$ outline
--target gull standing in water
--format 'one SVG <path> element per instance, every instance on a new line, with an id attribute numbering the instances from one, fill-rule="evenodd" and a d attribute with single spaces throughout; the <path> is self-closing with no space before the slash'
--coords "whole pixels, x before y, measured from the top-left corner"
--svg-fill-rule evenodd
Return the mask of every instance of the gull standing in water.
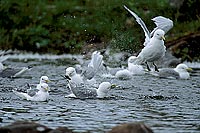
<path id="1" fill-rule="evenodd" d="M 31 101 L 48 101 L 49 97 L 49 92 L 48 94 L 49 88 L 48 84 L 44 83 L 42 83 L 39 91 L 33 96 L 28 95 L 27 93 L 19 92 L 15 90 L 12 91 L 18 96 L 24 99 Z"/>
<path id="2" fill-rule="evenodd" d="M 172 69 L 174 68 L 165 68 L 159 69 L 159 72 L 153 72 L 152 74 L 161 78 L 165 78 L 180 79 L 189 79 L 190 77 L 190 76 L 189 72 L 193 70 L 190 68 L 185 64 L 182 63 L 178 65 L 177 64 L 176 68 Z"/>
<path id="3" fill-rule="evenodd" d="M 155 71 L 159 71 L 157 67 L 154 62 L 158 60 L 164 56 L 166 51 L 166 48 L 164 44 L 164 40 L 165 40 L 164 36 L 173 26 L 173 21 L 169 19 L 162 16 L 158 16 L 152 19 L 156 25 L 157 27 L 150 33 L 145 24 L 140 17 L 139 17 L 132 11 L 125 6 L 123 7 L 134 16 L 137 22 L 142 28 L 145 34 L 145 39 L 144 46 L 145 46 L 141 51 L 137 57 L 137 60 L 134 62 L 137 64 L 145 63 L 147 64 L 147 68 L 149 71 L 151 70 L 148 65 L 148 62 L 152 62 L 155 68 Z"/>

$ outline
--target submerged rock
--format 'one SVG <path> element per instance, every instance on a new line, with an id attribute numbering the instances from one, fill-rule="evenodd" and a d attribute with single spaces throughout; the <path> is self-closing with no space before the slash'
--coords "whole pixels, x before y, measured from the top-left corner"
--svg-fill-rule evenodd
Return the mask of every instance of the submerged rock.
<path id="1" fill-rule="evenodd" d="M 153 131 L 148 127 L 144 124 L 140 123 L 129 123 L 127 124 L 122 124 L 112 128 L 112 130 L 107 133 L 153 133 Z"/>

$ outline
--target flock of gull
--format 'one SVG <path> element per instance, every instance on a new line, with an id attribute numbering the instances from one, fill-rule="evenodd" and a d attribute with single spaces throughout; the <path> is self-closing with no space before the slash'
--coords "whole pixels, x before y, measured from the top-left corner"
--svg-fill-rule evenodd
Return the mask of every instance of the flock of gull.
<path id="1" fill-rule="evenodd" d="M 108 82 L 103 82 L 99 84 L 96 80 L 95 77 L 99 72 L 101 76 L 112 76 L 119 79 L 126 80 L 130 80 L 133 75 L 142 75 L 149 74 L 163 78 L 183 79 L 187 79 L 191 76 L 187 72 L 193 70 L 184 64 L 178 64 L 176 68 L 163 68 L 159 69 L 155 63 L 157 61 L 162 58 L 165 54 L 166 50 L 164 43 L 165 38 L 164 36 L 173 26 L 173 21 L 167 18 L 160 16 L 156 17 L 152 19 L 156 25 L 156 29 L 155 27 L 150 33 L 145 24 L 140 17 L 139 17 L 132 11 L 125 6 L 123 7 L 132 15 L 133 15 L 137 22 L 141 27 L 144 31 L 145 35 L 144 47 L 138 55 L 139 56 L 130 56 L 127 63 L 128 67 L 126 69 L 122 68 L 112 73 L 110 72 L 115 69 L 110 67 L 106 66 L 103 60 L 103 55 L 98 51 L 93 52 L 91 58 L 90 62 L 86 66 L 76 67 L 70 67 L 66 68 L 65 75 L 63 76 L 66 80 L 71 93 L 65 97 L 86 98 L 103 98 L 107 96 L 108 91 L 113 88 L 117 86 Z M 47 76 L 42 76 L 39 83 L 35 88 L 31 88 L 28 84 L 29 88 L 26 93 L 17 91 L 18 90 L 13 90 L 13 93 L 22 98 L 27 100 L 34 101 L 47 101 L 49 98 L 49 91 L 50 89 L 48 85 L 49 79 Z M 2 63 L 2 62 L 7 59 L 3 57 L 4 53 L 2 51 L 0 61 L 0 77 L 4 78 L 5 77 L 10 77 L 14 78 L 22 74 L 32 67 L 24 68 L 18 70 L 11 68 L 5 68 Z M 149 63 L 153 63 L 154 69 L 150 68 Z M 142 66 L 146 65 L 146 69 Z"/>

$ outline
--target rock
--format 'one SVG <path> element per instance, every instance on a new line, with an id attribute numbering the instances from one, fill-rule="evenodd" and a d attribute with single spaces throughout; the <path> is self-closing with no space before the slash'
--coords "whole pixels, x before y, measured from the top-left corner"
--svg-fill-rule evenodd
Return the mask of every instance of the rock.
<path id="1" fill-rule="evenodd" d="M 181 37 L 175 40 L 170 41 L 166 43 L 167 48 L 170 50 L 175 57 L 183 59 L 181 60 L 184 61 L 186 60 L 189 61 L 199 60 L 200 58 L 200 51 L 199 53 L 200 49 L 199 45 L 200 39 L 200 32 L 196 33 L 192 33 L 188 35 Z"/>
<path id="2" fill-rule="evenodd" d="M 50 131 L 50 132 L 47 133 L 76 133 L 66 127 L 59 127 L 55 129 Z"/>
<path id="3" fill-rule="evenodd" d="M 26 121 L 17 121 L 11 124 L 12 125 L 5 126 L 0 128 L 0 132 L 3 133 L 46 133 L 51 130 L 51 129 L 43 125 L 32 122 Z"/>
<path id="4" fill-rule="evenodd" d="M 33 122 L 25 121 L 17 121 L 7 126 L 1 127 L 0 128 L 0 133 L 76 133 L 66 127 L 59 127 L 55 129 L 52 129 L 43 125 Z"/>
<path id="5" fill-rule="evenodd" d="M 141 123 L 129 123 L 127 124 L 122 124 L 112 128 L 112 130 L 107 133 L 153 133 L 153 132 L 150 128 L 145 125 Z"/>

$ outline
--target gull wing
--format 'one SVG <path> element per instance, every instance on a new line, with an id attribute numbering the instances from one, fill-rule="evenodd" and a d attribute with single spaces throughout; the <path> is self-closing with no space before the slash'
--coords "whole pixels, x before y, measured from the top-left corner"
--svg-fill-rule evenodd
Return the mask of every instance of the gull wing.
<path id="1" fill-rule="evenodd" d="M 135 18 L 137 22 L 141 27 L 143 30 L 145 34 L 145 40 L 144 45 L 145 47 L 148 43 L 150 39 L 151 38 L 150 33 L 142 19 L 135 14 L 134 12 L 129 9 L 124 5 L 124 7 L 130 14 L 131 12 L 131 16 L 132 14 Z"/>
<path id="2" fill-rule="evenodd" d="M 159 77 L 164 78 L 174 78 L 178 79 L 179 77 L 179 73 L 174 70 L 175 69 L 169 68 L 162 68 L 161 70 L 160 68 L 158 75 L 159 73 Z"/>
<path id="3" fill-rule="evenodd" d="M 173 26 L 173 21 L 168 18 L 166 18 L 162 16 L 158 16 L 152 19 L 153 20 L 157 27 L 155 28 L 154 29 L 151 33 L 151 36 L 153 36 L 154 32 L 158 29 L 162 29 L 165 33 L 166 34 Z"/>
<path id="4" fill-rule="evenodd" d="M 4 77 L 3 78 L 7 77 L 11 78 L 9 77 L 13 77 L 13 78 L 18 76 L 24 73 L 29 69 L 25 67 L 21 68 L 22 69 L 14 68 L 16 69 L 12 68 L 8 68 L 4 69 L 1 73 L 0 71 L 0 77 Z"/>
<path id="5" fill-rule="evenodd" d="M 90 63 L 88 65 L 84 70 L 82 74 L 86 79 L 92 79 L 96 74 L 102 65 L 103 60 L 103 56 L 99 53 L 101 52 L 96 51 L 94 52 L 93 52 Z"/>
<path id="6" fill-rule="evenodd" d="M 96 89 L 92 88 L 90 90 L 90 87 L 89 89 L 87 85 L 83 83 L 79 84 L 77 84 L 74 82 L 70 81 L 69 83 L 71 88 L 72 93 L 78 98 L 95 98 L 97 96 Z"/>

